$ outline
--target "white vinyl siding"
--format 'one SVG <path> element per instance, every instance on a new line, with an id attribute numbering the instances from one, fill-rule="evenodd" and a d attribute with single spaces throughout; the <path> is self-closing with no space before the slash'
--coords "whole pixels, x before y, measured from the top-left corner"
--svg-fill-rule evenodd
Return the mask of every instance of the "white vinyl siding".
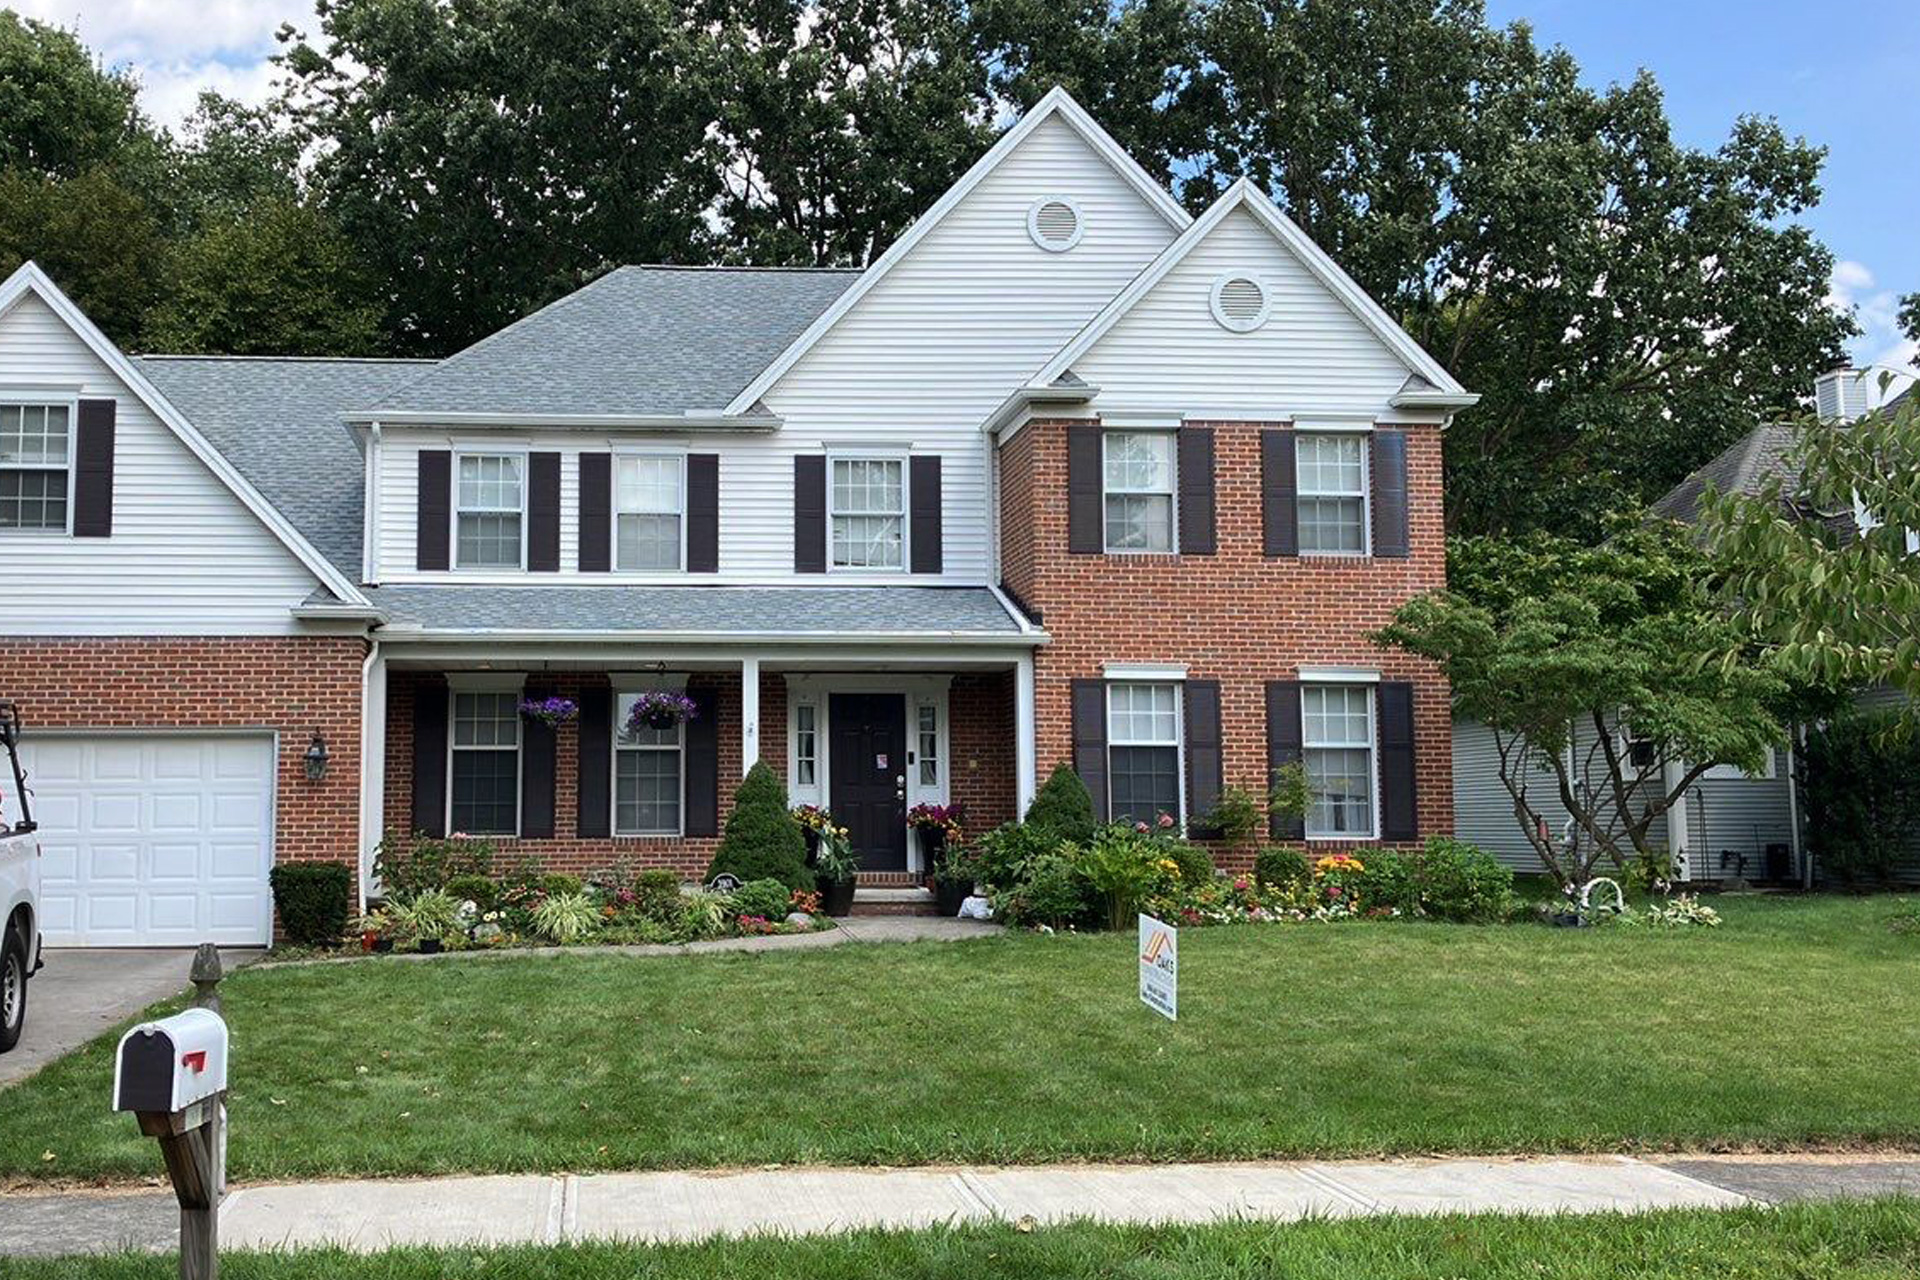
<path id="1" fill-rule="evenodd" d="M 30 295 L 0 316 L 0 385 L 116 400 L 112 536 L 104 538 L 0 536 L 0 578 L 17 607 L 7 620 L 12 635 L 283 635 L 300 629 L 288 613 L 316 588 L 316 578 L 241 501 L 138 399 L 45 303 Z"/>
<path id="2" fill-rule="evenodd" d="M 1359 433 L 1302 433 L 1296 433 L 1298 547 L 1301 554 L 1363 555 L 1368 551 L 1367 468 L 1367 439 Z"/>
<path id="3" fill-rule="evenodd" d="M 1163 431 L 1135 432 L 1103 432 L 1103 496 L 1104 548 L 1109 552 L 1170 553 L 1174 548 L 1175 476 L 1174 433 Z"/>
<path id="4" fill-rule="evenodd" d="M 1375 833 L 1375 760 L 1374 690 L 1369 686 L 1306 684 L 1302 689 L 1304 765 L 1313 800 L 1306 817 L 1306 836 L 1315 839 L 1370 839 Z"/>
<path id="5" fill-rule="evenodd" d="M 70 403 L 8 402 L 0 392 L 0 531 L 51 532 L 65 534 L 70 528 L 72 480 L 74 404 Z"/>
<path id="6" fill-rule="evenodd" d="M 519 569 L 524 567 L 525 495 L 525 457 L 511 454 L 460 453 L 456 456 L 455 491 L 455 569 Z"/>
<path id="7" fill-rule="evenodd" d="M 616 835 L 679 835 L 684 807 L 684 723 L 657 730 L 642 725 L 629 733 L 626 727 L 638 694 L 624 693 L 618 698 L 615 722 L 615 806 L 614 829 Z"/>
<path id="8" fill-rule="evenodd" d="M 615 567 L 622 572 L 678 572 L 684 564 L 684 458 L 678 455 L 622 454 L 614 459 Z"/>

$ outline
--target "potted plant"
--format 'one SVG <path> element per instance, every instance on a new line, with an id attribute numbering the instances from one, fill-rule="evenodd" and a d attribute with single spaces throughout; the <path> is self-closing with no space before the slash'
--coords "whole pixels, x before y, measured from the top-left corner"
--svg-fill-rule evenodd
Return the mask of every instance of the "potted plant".
<path id="1" fill-rule="evenodd" d="M 949 845 L 958 845 L 962 835 L 959 806 L 931 804 L 923 802 L 912 807 L 908 814 L 908 824 L 919 833 L 920 847 L 930 880 L 943 858 L 944 852 Z"/>
<path id="2" fill-rule="evenodd" d="M 361 939 L 364 951 L 384 953 L 393 951 L 394 941 L 392 934 L 393 924 L 385 909 L 374 909 L 361 917 L 356 923 L 355 929 Z"/>
<path id="3" fill-rule="evenodd" d="M 855 893 L 858 858 L 853 850 L 846 829 L 828 825 L 819 831 L 814 866 L 823 913 L 833 917 L 844 917 L 850 914 Z"/>
<path id="4" fill-rule="evenodd" d="M 933 866 L 932 885 L 939 916 L 950 918 L 958 915 L 964 900 L 975 891 L 977 864 L 970 851 L 956 846 L 945 846 L 941 860 Z"/>
<path id="5" fill-rule="evenodd" d="M 680 691 L 655 689 L 643 692 L 637 696 L 631 708 L 625 728 L 629 735 L 637 734 L 642 728 L 657 731 L 665 731 L 697 717 L 699 713 L 698 706 L 690 697 Z"/>
<path id="6" fill-rule="evenodd" d="M 814 868 L 823 832 L 835 829 L 831 816 L 826 810 L 816 805 L 803 804 L 790 811 L 801 827 L 806 841 L 807 865 Z"/>
<path id="7" fill-rule="evenodd" d="M 553 696 L 540 699 L 523 699 L 518 706 L 523 717 L 539 722 L 550 728 L 556 728 L 577 718 L 579 711 L 578 703 L 566 697 Z"/>

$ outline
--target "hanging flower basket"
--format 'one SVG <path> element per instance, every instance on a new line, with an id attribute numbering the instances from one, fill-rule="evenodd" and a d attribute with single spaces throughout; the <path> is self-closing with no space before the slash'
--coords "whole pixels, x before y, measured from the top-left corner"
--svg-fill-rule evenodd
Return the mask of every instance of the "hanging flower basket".
<path id="1" fill-rule="evenodd" d="M 625 728 L 630 735 L 643 728 L 658 731 L 668 730 L 697 717 L 699 713 L 697 704 L 684 693 L 667 690 L 649 690 L 638 695 L 633 703 Z"/>
<path id="2" fill-rule="evenodd" d="M 520 713 L 526 718 L 537 721 L 550 727 L 555 727 L 572 721 L 577 718 L 579 707 L 574 700 L 557 696 L 537 700 L 523 699 L 519 706 Z"/>

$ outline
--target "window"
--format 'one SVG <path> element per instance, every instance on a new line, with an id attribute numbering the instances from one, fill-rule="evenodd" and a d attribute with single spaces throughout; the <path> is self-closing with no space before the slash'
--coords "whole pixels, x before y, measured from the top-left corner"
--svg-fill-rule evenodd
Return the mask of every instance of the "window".
<path id="1" fill-rule="evenodd" d="M 522 529 L 524 459 L 516 455 L 465 454 L 458 457 L 456 509 L 456 568 L 520 568 L 523 563 Z"/>
<path id="2" fill-rule="evenodd" d="M 1372 838 L 1374 827 L 1373 781 L 1374 767 L 1373 691 L 1370 687 L 1308 684 L 1302 690 L 1304 765 L 1314 800 L 1306 817 L 1306 835 L 1311 838 Z"/>
<path id="3" fill-rule="evenodd" d="M 1367 550 L 1366 509 L 1366 439 L 1361 434 L 1300 434 L 1297 438 L 1298 549 L 1303 553 L 1364 555 Z"/>
<path id="4" fill-rule="evenodd" d="M 625 727 L 638 693 L 622 693 L 618 700 L 615 737 L 615 833 L 621 835 L 674 835 L 681 831 L 684 723 L 660 731 L 642 726 L 630 734 Z"/>
<path id="5" fill-rule="evenodd" d="M 63 404 L 0 404 L 0 529 L 65 531 L 68 527 L 70 466 L 72 449 L 71 406 Z"/>
<path id="6" fill-rule="evenodd" d="M 1177 687 L 1172 684 L 1115 683 L 1108 686 L 1109 810 L 1114 821 L 1153 822 L 1160 813 L 1181 816 L 1179 697 Z"/>
<path id="7" fill-rule="evenodd" d="M 905 493 L 902 461 L 895 459 L 835 459 L 832 464 L 831 509 L 832 565 L 837 568 L 896 569 L 902 568 Z"/>
<path id="8" fill-rule="evenodd" d="M 616 463 L 614 499 L 617 525 L 616 568 L 625 571 L 677 571 L 682 567 L 683 487 L 683 462 L 679 456 L 618 456 Z"/>
<path id="9" fill-rule="evenodd" d="M 802 703 L 795 706 L 795 762 L 796 786 L 815 786 L 818 778 L 818 750 L 817 707 L 810 703 Z"/>
<path id="10" fill-rule="evenodd" d="M 1174 494 L 1174 438 L 1171 432 L 1109 432 L 1104 434 L 1105 549 L 1110 552 L 1172 552 L 1173 546 Z"/>
<path id="11" fill-rule="evenodd" d="M 939 753 L 938 708 L 932 703 L 919 703 L 916 709 L 916 762 L 919 786 L 934 787 L 939 784 Z"/>
<path id="12" fill-rule="evenodd" d="M 452 716 L 449 831 L 472 834 L 513 835 L 518 832 L 519 767 L 519 694 L 515 692 L 454 692 L 451 701 Z"/>

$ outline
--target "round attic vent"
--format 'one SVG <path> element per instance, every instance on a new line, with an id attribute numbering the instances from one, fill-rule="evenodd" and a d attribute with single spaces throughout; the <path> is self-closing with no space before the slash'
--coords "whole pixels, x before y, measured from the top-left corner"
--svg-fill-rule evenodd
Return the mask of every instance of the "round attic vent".
<path id="1" fill-rule="evenodd" d="M 1044 197 L 1029 208 L 1027 220 L 1029 235 L 1038 246 L 1050 252 L 1064 252 L 1074 247 L 1079 241 L 1085 228 L 1078 205 L 1067 197 Z"/>
<path id="2" fill-rule="evenodd" d="M 1221 277 L 1212 287 L 1210 305 L 1215 320 L 1225 328 L 1239 333 L 1258 329 L 1268 318 L 1270 301 L 1265 287 L 1252 275 L 1235 274 Z"/>

